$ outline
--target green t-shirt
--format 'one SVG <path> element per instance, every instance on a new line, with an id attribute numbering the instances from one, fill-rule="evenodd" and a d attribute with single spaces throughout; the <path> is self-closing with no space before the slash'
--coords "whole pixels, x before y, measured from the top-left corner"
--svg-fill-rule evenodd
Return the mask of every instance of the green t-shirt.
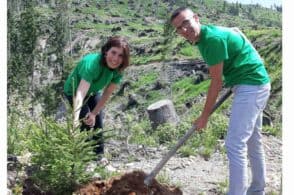
<path id="1" fill-rule="evenodd" d="M 90 83 L 90 87 L 87 93 L 87 95 L 101 91 L 103 88 L 111 83 L 118 84 L 120 83 L 122 79 L 122 75 L 116 70 L 112 70 L 105 66 L 100 63 L 101 55 L 100 53 L 96 54 L 89 54 L 85 56 L 80 60 L 78 64 L 71 73 L 68 77 L 65 83 L 64 87 L 64 91 L 66 95 L 68 95 L 72 96 L 73 94 L 73 88 L 75 92 L 79 84 L 82 79 Z"/>
<path id="2" fill-rule="evenodd" d="M 247 38 L 239 31 L 229 28 L 222 27 L 210 25 L 202 25 L 200 39 L 197 46 L 205 62 L 210 66 L 223 62 L 223 70 L 224 82 L 226 86 L 232 86 L 238 84 L 243 84 L 256 85 L 265 84 L 269 82 L 270 80 L 262 60 L 258 53 Z"/>

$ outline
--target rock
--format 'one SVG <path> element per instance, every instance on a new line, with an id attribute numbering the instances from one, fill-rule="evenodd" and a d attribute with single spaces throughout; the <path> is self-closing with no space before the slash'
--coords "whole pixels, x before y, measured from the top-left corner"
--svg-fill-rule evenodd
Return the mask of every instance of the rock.
<path id="1" fill-rule="evenodd" d="M 120 88 L 118 92 L 117 91 L 117 95 L 122 96 L 124 95 L 126 88 L 131 86 L 131 82 L 129 81 L 127 81 L 123 83 Z"/>
<path id="2" fill-rule="evenodd" d="M 139 101 L 138 103 L 137 98 L 135 94 L 129 94 L 128 98 L 128 102 L 125 109 L 126 109 L 126 110 L 136 106 L 139 105 Z"/>
<path id="3" fill-rule="evenodd" d="M 156 81 L 155 86 L 154 84 L 153 90 L 160 90 L 164 88 L 164 83 L 163 85 L 160 81 Z"/>
<path id="4" fill-rule="evenodd" d="M 49 62 L 54 63 L 52 62 L 56 62 L 57 58 L 57 55 L 55 54 L 51 54 L 49 58 Z"/>
<path id="5" fill-rule="evenodd" d="M 122 27 L 117 26 L 119 27 L 115 27 L 111 29 L 111 32 L 115 32 L 123 30 L 120 28 Z"/>
<path id="6" fill-rule="evenodd" d="M 66 118 L 67 113 L 67 109 L 65 103 L 62 101 L 61 101 L 58 106 L 57 111 L 55 116 L 55 120 L 58 121 L 64 121 Z M 67 101 L 65 98 L 64 101 Z"/>
<path id="7" fill-rule="evenodd" d="M 196 79 L 194 80 L 194 84 L 198 84 L 202 82 L 203 80 L 204 82 L 204 78 L 203 74 L 198 74 Z"/>

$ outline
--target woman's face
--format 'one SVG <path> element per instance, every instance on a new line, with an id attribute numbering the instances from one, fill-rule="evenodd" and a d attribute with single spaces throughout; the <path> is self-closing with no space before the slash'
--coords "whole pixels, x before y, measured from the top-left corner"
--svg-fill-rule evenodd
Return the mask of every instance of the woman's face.
<path id="1" fill-rule="evenodd" d="M 111 47 L 106 53 L 106 62 L 109 68 L 111 69 L 115 69 L 117 68 L 122 64 L 123 60 L 123 48 L 119 47 Z"/>

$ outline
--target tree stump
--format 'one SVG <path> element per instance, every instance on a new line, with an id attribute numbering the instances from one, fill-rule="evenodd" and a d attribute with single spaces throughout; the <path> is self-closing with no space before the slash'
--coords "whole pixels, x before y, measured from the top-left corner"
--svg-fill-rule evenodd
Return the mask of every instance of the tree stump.
<path id="1" fill-rule="evenodd" d="M 165 123 L 168 123 L 175 124 L 179 121 L 178 117 L 174 108 L 174 106 L 171 100 L 165 99 L 166 100 L 161 100 L 150 105 L 147 109 L 148 115 L 149 115 L 149 119 L 151 122 L 152 128 L 155 129 L 156 129 L 158 125 Z"/>

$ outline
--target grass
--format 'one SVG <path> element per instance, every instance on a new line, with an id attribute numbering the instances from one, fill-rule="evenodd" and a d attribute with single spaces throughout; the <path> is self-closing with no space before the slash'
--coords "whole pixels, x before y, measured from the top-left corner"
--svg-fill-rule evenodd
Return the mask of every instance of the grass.
<path id="1" fill-rule="evenodd" d="M 267 134 L 272 135 L 278 137 L 282 137 L 282 129 L 281 125 L 276 125 L 276 124 L 273 126 L 263 126 L 263 132 L 265 132 Z"/>
<path id="2" fill-rule="evenodd" d="M 224 195 L 228 192 L 229 182 L 227 178 L 225 181 L 217 183 L 217 193 L 223 195 Z"/>
<path id="3" fill-rule="evenodd" d="M 100 31 L 98 32 L 103 31 L 108 31 L 112 29 L 115 25 L 109 24 L 109 25 L 102 23 L 94 24 L 88 21 L 87 22 L 83 21 L 81 21 L 77 23 L 74 26 L 74 28 L 79 29 L 86 29 L 84 30 L 90 29 L 94 29 Z"/>
<path id="4" fill-rule="evenodd" d="M 160 183 L 165 184 L 169 184 L 171 183 L 171 179 L 169 175 L 166 170 L 161 171 L 156 177 L 156 180 Z"/>
<path id="5" fill-rule="evenodd" d="M 98 18 L 100 19 L 105 19 L 107 18 L 105 10 L 96 8 L 95 6 L 92 6 L 88 7 L 83 7 L 81 10 L 82 13 L 85 14 L 94 14 L 100 17 Z"/>
<path id="6" fill-rule="evenodd" d="M 159 73 L 153 72 L 148 72 L 150 73 L 146 73 L 145 75 L 139 77 L 137 81 L 134 84 L 135 89 L 136 87 L 140 87 L 144 85 L 147 86 L 155 82 L 157 79 L 159 75 Z"/>
<path id="7" fill-rule="evenodd" d="M 190 57 L 194 59 L 199 58 L 197 57 L 201 57 L 200 56 L 199 50 L 196 47 L 189 44 L 185 44 L 185 46 L 181 48 L 180 52 L 179 53 L 184 56 L 186 57 Z"/>
<path id="8" fill-rule="evenodd" d="M 148 55 L 141 56 L 137 56 L 133 58 L 133 60 L 132 64 L 139 65 L 146 64 L 159 61 L 162 59 L 162 55 L 160 54 L 156 54 L 158 55 L 152 55 L 146 56 Z"/>
<path id="9" fill-rule="evenodd" d="M 190 77 L 186 77 L 172 84 L 173 99 L 176 104 L 176 105 L 185 103 L 193 100 L 194 99 L 202 93 L 206 91 L 207 91 L 208 88 L 210 83 L 210 80 L 208 80 L 204 81 L 197 85 L 193 83 L 194 81 L 194 79 Z"/>
<path id="10" fill-rule="evenodd" d="M 156 177 L 156 179 L 159 183 L 168 185 L 169 186 L 174 186 L 180 188 L 184 185 L 179 181 L 178 181 L 175 183 L 171 181 L 171 178 L 167 171 L 165 169 L 161 171 L 160 172 Z"/>
<path id="11" fill-rule="evenodd" d="M 135 124 L 134 125 L 132 128 L 130 128 L 131 133 L 130 142 L 133 143 L 141 144 L 151 146 L 156 146 L 158 145 L 156 140 L 155 137 L 151 136 L 148 132 L 152 132 L 151 125 L 149 121 L 145 120 Z"/>

